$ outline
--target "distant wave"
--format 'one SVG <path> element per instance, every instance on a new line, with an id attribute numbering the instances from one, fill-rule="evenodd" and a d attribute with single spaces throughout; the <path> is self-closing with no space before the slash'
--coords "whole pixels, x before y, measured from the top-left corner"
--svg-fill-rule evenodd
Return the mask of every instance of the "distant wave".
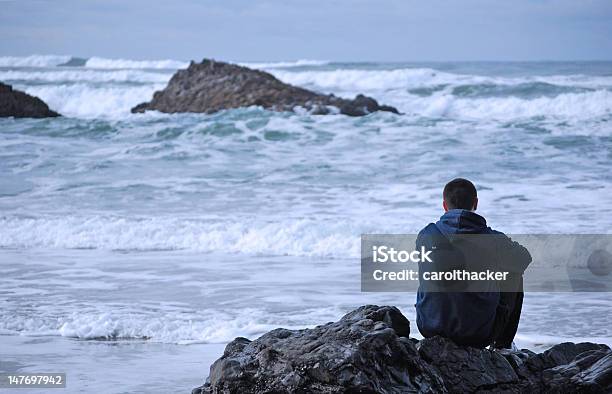
<path id="1" fill-rule="evenodd" d="M 141 61 L 125 59 L 111 59 L 96 57 L 92 57 L 85 62 L 85 67 L 102 69 L 106 68 L 119 69 L 179 69 L 186 68 L 189 64 L 189 62 L 168 59 L 166 60 L 145 60 Z M 312 60 L 303 59 L 292 62 L 242 62 L 236 63 L 253 68 L 261 68 L 265 69 L 272 68 L 285 68 L 309 66 L 318 66 L 328 64 L 328 61 Z"/>
<path id="2" fill-rule="evenodd" d="M 70 61 L 71 56 L 52 55 L 32 55 L 30 56 L 22 57 L 6 56 L 0 57 L 0 67 L 53 67 Z"/>
<path id="3" fill-rule="evenodd" d="M 349 98 L 359 93 L 369 94 L 382 102 L 396 106 L 404 113 L 430 117 L 446 117 L 458 119 L 507 119 L 537 117 L 559 117 L 574 121 L 612 115 L 612 77 L 595 77 L 578 75 L 505 78 L 447 73 L 427 68 L 372 70 L 290 71 L 274 69 L 273 74 L 285 82 L 324 92 L 332 92 Z"/>
<path id="4" fill-rule="evenodd" d="M 340 69 L 321 71 L 308 71 L 296 72 L 284 70 L 276 70 L 272 73 L 285 82 L 298 85 L 308 85 L 330 90 L 338 89 L 347 90 L 386 90 L 455 82 L 463 77 L 458 75 L 425 68 L 417 68 L 413 69 L 373 70 Z"/>
<path id="5" fill-rule="evenodd" d="M 82 58 L 60 55 L 32 55 L 23 57 L 13 56 L 8 56 L 0 57 L 0 67 L 52 67 L 64 65 L 73 66 L 82 66 L 91 68 L 106 69 L 175 69 L 186 68 L 190 62 L 171 59 L 155 60 L 144 60 L 118 59 L 98 57 Z M 236 62 L 247 67 L 258 68 L 284 68 L 310 66 L 319 66 L 329 64 L 329 61 L 302 59 L 295 61 L 263 62 Z"/>
<path id="6" fill-rule="evenodd" d="M 474 85 L 515 85 L 533 83 L 545 83 L 554 85 L 590 88 L 612 88 L 612 77 L 597 77 L 582 75 L 562 75 L 521 77 L 511 78 L 449 73 L 429 68 L 401 68 L 392 70 L 361 70 L 355 69 L 313 70 L 296 72 L 288 70 L 275 70 L 271 72 L 280 79 L 288 83 L 304 86 L 309 86 L 329 90 L 362 91 L 379 91 L 421 88 L 440 88 L 445 86 Z"/>
<path id="7" fill-rule="evenodd" d="M 166 59 L 167 60 L 146 60 L 138 61 L 140 60 L 117 59 L 110 59 L 98 57 L 92 57 L 85 62 L 85 67 L 94 68 L 129 69 L 175 69 L 186 68 L 189 64 L 189 62 Z"/>
<path id="8" fill-rule="evenodd" d="M 320 66 L 329 64 L 329 61 L 318 60 L 314 60 L 303 59 L 291 62 L 287 61 L 275 62 L 239 62 L 238 64 L 248 67 L 255 68 L 269 69 L 274 68 L 288 68 L 295 67 L 316 66 Z"/>
<path id="9" fill-rule="evenodd" d="M 604 117 L 612 114 L 612 91 L 600 90 L 591 92 L 562 94 L 552 97 L 525 98 L 515 97 L 464 98 L 455 96 L 447 92 L 443 92 L 427 97 L 423 97 L 412 95 L 406 95 L 402 98 L 392 102 L 408 113 L 430 117 L 445 117 L 457 119 L 472 119 L 485 120 L 490 119 L 505 120 L 541 117 L 563 118 L 571 122 Z"/>
<path id="10" fill-rule="evenodd" d="M 131 69 L 120 70 L 64 69 L 59 68 L 51 70 L 31 70 L 27 71 L 23 70 L 14 70 L 0 71 L 0 81 L 36 82 L 53 83 L 67 83 L 86 82 L 99 83 L 103 82 L 136 83 L 166 83 L 172 75 L 172 72 L 164 73 L 160 71 L 130 70 Z"/>
<path id="11" fill-rule="evenodd" d="M 0 57 L 0 67 L 53 67 L 66 65 L 67 66 L 82 66 L 91 68 L 106 69 L 176 69 L 188 67 L 188 62 L 169 59 L 163 60 L 141 60 L 119 59 L 113 59 L 98 57 L 93 57 L 86 59 L 71 56 L 53 55 L 33 55 L 24 57 L 8 56 Z"/>

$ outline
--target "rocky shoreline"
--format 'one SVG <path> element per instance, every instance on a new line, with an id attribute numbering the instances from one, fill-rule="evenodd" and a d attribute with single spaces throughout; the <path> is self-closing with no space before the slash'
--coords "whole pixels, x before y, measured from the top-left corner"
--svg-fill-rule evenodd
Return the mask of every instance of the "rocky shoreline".
<path id="1" fill-rule="evenodd" d="M 272 75 L 266 72 L 228 63 L 205 59 L 200 63 L 191 62 L 187 69 L 179 70 L 173 75 L 165 89 L 155 92 L 152 101 L 138 105 L 131 110 L 132 114 L 153 110 L 168 113 L 192 112 L 197 113 L 213 113 L 221 110 L 257 106 L 274 111 L 285 111 L 292 112 L 302 108 L 313 114 L 332 114 L 337 113 L 353 116 L 363 116 L 378 111 L 383 111 L 398 114 L 398 110 L 393 107 L 379 104 L 375 99 L 360 94 L 351 100 L 337 97 L 332 94 L 325 95 L 287 84 L 282 82 Z"/>
<path id="2" fill-rule="evenodd" d="M 35 118 L 58 117 L 62 115 L 49 109 L 48 105 L 40 99 L 18 90 L 14 90 L 11 85 L 0 82 L 0 117 L 31 118 Z"/>
<path id="3" fill-rule="evenodd" d="M 396 307 L 365 305 L 347 314 L 338 321 L 303 330 L 275 329 L 253 341 L 243 338 L 237 338 L 228 344 L 222 357 L 212 364 L 209 376 L 203 386 L 193 389 L 192 394 L 224 393 L 384 393 L 564 393 L 568 392 L 589 393 L 612 393 L 612 350 L 606 345 L 590 343 L 561 343 L 540 354 L 524 349 L 518 352 L 503 352 L 459 346 L 447 339 L 436 337 L 419 341 L 410 337 L 410 323 Z"/>

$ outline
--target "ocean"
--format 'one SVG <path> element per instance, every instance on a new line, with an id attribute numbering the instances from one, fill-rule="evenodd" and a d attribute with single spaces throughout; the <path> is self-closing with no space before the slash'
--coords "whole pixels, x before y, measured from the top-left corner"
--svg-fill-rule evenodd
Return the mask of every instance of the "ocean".
<path id="1" fill-rule="evenodd" d="M 473 180 L 479 188 L 479 211 L 493 227 L 508 233 L 610 234 L 612 225 L 612 62 L 338 63 L 312 60 L 243 63 L 270 72 L 284 82 L 348 98 L 362 92 L 398 109 L 404 114 L 376 113 L 358 119 L 339 115 L 314 116 L 307 113 L 275 113 L 253 107 L 210 114 L 130 114 L 130 108 L 151 98 L 185 62 L 174 60 L 148 61 L 39 55 L 26 57 L 0 57 L 0 80 L 41 98 L 65 117 L 49 119 L 0 119 L 0 370 L 67 373 L 68 393 L 96 389 L 108 393 L 141 392 L 187 392 L 204 381 L 211 363 L 222 354 L 224 345 L 238 335 L 253 339 L 275 327 L 304 328 L 334 320 L 355 307 L 368 303 L 397 305 L 410 320 L 417 338 L 413 293 L 360 293 L 360 233 L 415 233 L 442 214 L 441 189 L 447 181 L 459 175 Z M 516 344 L 538 351 L 558 342 L 587 340 L 612 344 L 612 299 L 609 293 L 527 293 Z"/>

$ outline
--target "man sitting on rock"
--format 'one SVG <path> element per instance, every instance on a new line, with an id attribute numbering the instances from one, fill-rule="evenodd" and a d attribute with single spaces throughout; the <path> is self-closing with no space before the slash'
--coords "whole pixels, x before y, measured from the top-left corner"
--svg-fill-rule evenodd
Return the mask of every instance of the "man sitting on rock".
<path id="1" fill-rule="evenodd" d="M 531 261 L 531 256 L 527 249 L 503 234 L 488 227 L 485 218 L 475 213 L 478 203 L 476 187 L 469 180 L 458 178 L 449 182 L 445 187 L 443 193 L 443 207 L 445 212 L 437 223 L 431 223 L 420 232 L 417 241 L 417 249 L 423 246 L 438 258 L 434 262 L 438 267 L 442 266 L 458 268 L 477 260 L 488 261 L 493 266 L 509 272 L 510 278 L 503 284 L 493 282 L 479 283 L 476 291 L 467 284 L 457 287 L 457 283 L 451 283 L 446 289 L 438 284 L 436 289 L 421 280 L 417 296 L 417 326 L 422 335 L 427 338 L 437 335 L 451 339 L 458 344 L 483 348 L 490 345 L 498 349 L 513 349 L 513 340 L 517 330 L 523 301 L 523 273 Z M 487 248 L 482 248 L 470 246 L 461 251 L 457 251 L 459 243 L 456 239 L 461 238 L 465 239 L 471 237 L 487 244 Z M 431 267 L 419 264 L 421 273 Z M 473 237 L 482 234 L 486 236 Z"/>

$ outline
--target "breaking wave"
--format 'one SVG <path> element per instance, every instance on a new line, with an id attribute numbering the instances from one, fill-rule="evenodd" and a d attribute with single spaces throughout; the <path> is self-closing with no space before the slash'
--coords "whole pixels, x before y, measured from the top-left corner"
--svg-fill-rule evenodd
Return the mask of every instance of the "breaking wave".
<path id="1" fill-rule="evenodd" d="M 17 333 L 24 335 L 44 335 L 59 336 L 89 340 L 146 340 L 151 342 L 180 344 L 201 343 L 226 343 L 238 336 L 256 337 L 281 325 L 290 328 L 304 328 L 302 321 L 318 321 L 323 313 L 316 310 L 306 311 L 272 321 L 261 317 L 266 315 L 265 311 L 254 308 L 241 308 L 238 314 L 232 315 L 221 310 L 202 310 L 197 311 L 182 310 L 144 313 L 149 308 L 143 307 L 130 311 L 108 308 L 70 313 L 57 318 L 41 316 L 26 317 L 12 316 L 0 316 L 0 334 Z"/>
<path id="2" fill-rule="evenodd" d="M 68 62 L 71 58 L 71 56 L 49 55 L 33 55 L 29 56 L 23 57 L 6 56 L 0 57 L 0 67 L 53 67 Z"/>
<path id="3" fill-rule="evenodd" d="M 551 119 L 571 124 L 592 119 L 592 129 L 600 129 L 599 120 L 612 116 L 612 76 L 575 74 L 538 76 L 532 75 L 510 77 L 453 73 L 426 67 L 407 67 L 374 69 L 317 60 L 298 60 L 290 62 L 245 62 L 239 63 L 250 67 L 266 69 L 285 82 L 326 93 L 349 97 L 362 93 L 369 95 L 386 104 L 394 105 L 404 113 L 415 116 L 467 120 L 506 120 L 530 118 Z M 67 116 L 88 118 L 97 117 L 114 118 L 128 115 L 131 107 L 151 99 L 153 91 L 162 89 L 176 69 L 186 67 L 189 63 L 175 60 L 136 60 L 95 57 L 83 59 L 52 55 L 46 56 L 35 55 L 26 57 L 0 57 L 0 65 L 10 69 L 0 70 L 0 79 L 43 99 L 55 110 Z M 610 131 L 608 126 L 604 126 L 604 134 Z M 55 67 L 67 64 L 72 67 Z"/>
<path id="4" fill-rule="evenodd" d="M 163 84 L 155 85 L 131 86 L 112 84 L 100 86 L 94 86 L 84 83 L 32 86 L 25 88 L 26 92 L 42 99 L 48 104 L 50 108 L 64 115 L 85 118 L 120 118 L 130 114 L 130 109 L 141 102 L 150 100 L 155 91 L 163 88 Z"/>
<path id="5" fill-rule="evenodd" d="M 0 247 L 9 248 L 29 248 L 36 247 L 59 248 L 81 248 L 119 250 L 174 250 L 183 249 L 204 252 L 222 252 L 255 255 L 281 255 L 327 257 L 354 257 L 359 255 L 361 229 L 348 222 L 337 221 L 327 222 L 312 220 L 288 220 L 271 223 L 252 223 L 178 219 L 172 218 L 133 218 L 94 216 L 84 217 L 66 216 L 46 218 L 0 218 Z"/>
<path id="6" fill-rule="evenodd" d="M 431 117 L 441 117 L 484 120 L 491 119 L 505 120 L 542 117 L 548 117 L 565 119 L 572 122 L 609 116 L 612 112 L 612 91 L 600 90 L 583 93 L 567 93 L 552 97 L 542 97 L 527 99 L 516 97 L 470 98 L 463 98 L 444 92 L 427 97 L 423 97 L 412 95 L 406 95 L 403 99 L 397 100 L 397 104 L 406 112 Z"/>
<path id="7" fill-rule="evenodd" d="M 372 91 L 384 91 L 423 88 L 428 87 L 434 91 L 443 89 L 449 86 L 477 86 L 481 85 L 490 86 L 506 86 L 526 84 L 545 84 L 583 88 L 612 88 L 612 77 L 602 76 L 595 77 L 586 75 L 563 75 L 516 77 L 512 78 L 450 73 L 429 68 L 401 68 L 390 70 L 379 70 L 345 69 L 339 68 L 334 70 L 312 70 L 296 72 L 288 70 L 276 70 L 272 73 L 282 80 L 288 83 L 305 86 L 311 86 L 329 90 Z M 428 92 L 423 90 L 422 95 Z"/>
<path id="8" fill-rule="evenodd" d="M 98 69 L 158 69 L 173 70 L 187 67 L 190 62 L 172 59 L 152 60 L 117 59 L 98 57 L 93 57 L 84 59 L 76 57 L 59 55 L 32 55 L 23 57 L 13 56 L 6 56 L 0 57 L 0 67 L 52 67 L 61 66 L 84 67 Z M 329 65 L 329 61 L 302 59 L 295 61 L 263 62 L 236 62 L 247 67 L 260 68 L 283 68 L 317 66 Z"/>
<path id="9" fill-rule="evenodd" d="M 138 61 L 140 60 L 117 59 L 111 59 L 96 57 L 92 57 L 85 62 L 85 67 L 105 69 L 175 69 L 186 68 L 189 63 L 184 61 L 180 61 L 168 59 L 164 60 L 146 60 Z"/>
<path id="10" fill-rule="evenodd" d="M 139 70 L 103 70 L 105 71 L 86 69 L 63 69 L 59 68 L 54 70 L 36 71 L 10 70 L 4 71 L 0 71 L 0 80 L 12 83 L 68 83 L 83 82 L 100 83 L 113 82 L 137 84 L 142 83 L 166 83 L 173 73 L 154 72 L 150 72 Z"/>
<path id="11" fill-rule="evenodd" d="M 319 60 L 315 60 L 301 59 L 293 62 L 289 61 L 271 62 L 239 62 L 238 64 L 248 67 L 255 68 L 267 69 L 280 68 L 305 67 L 310 66 L 323 66 L 328 64 L 331 62 Z"/>
<path id="12" fill-rule="evenodd" d="M 374 96 L 382 102 L 396 106 L 403 112 L 420 116 L 435 117 L 447 117 L 457 119 L 503 119 L 545 117 L 566 118 L 572 120 L 609 116 L 612 112 L 612 77 L 594 77 L 576 75 L 539 77 L 507 78 L 453 74 L 426 68 L 381 70 L 346 70 L 293 72 L 289 71 L 272 71 L 276 76 L 285 82 L 324 92 L 333 92 L 346 97 L 352 97 L 360 92 Z"/>

